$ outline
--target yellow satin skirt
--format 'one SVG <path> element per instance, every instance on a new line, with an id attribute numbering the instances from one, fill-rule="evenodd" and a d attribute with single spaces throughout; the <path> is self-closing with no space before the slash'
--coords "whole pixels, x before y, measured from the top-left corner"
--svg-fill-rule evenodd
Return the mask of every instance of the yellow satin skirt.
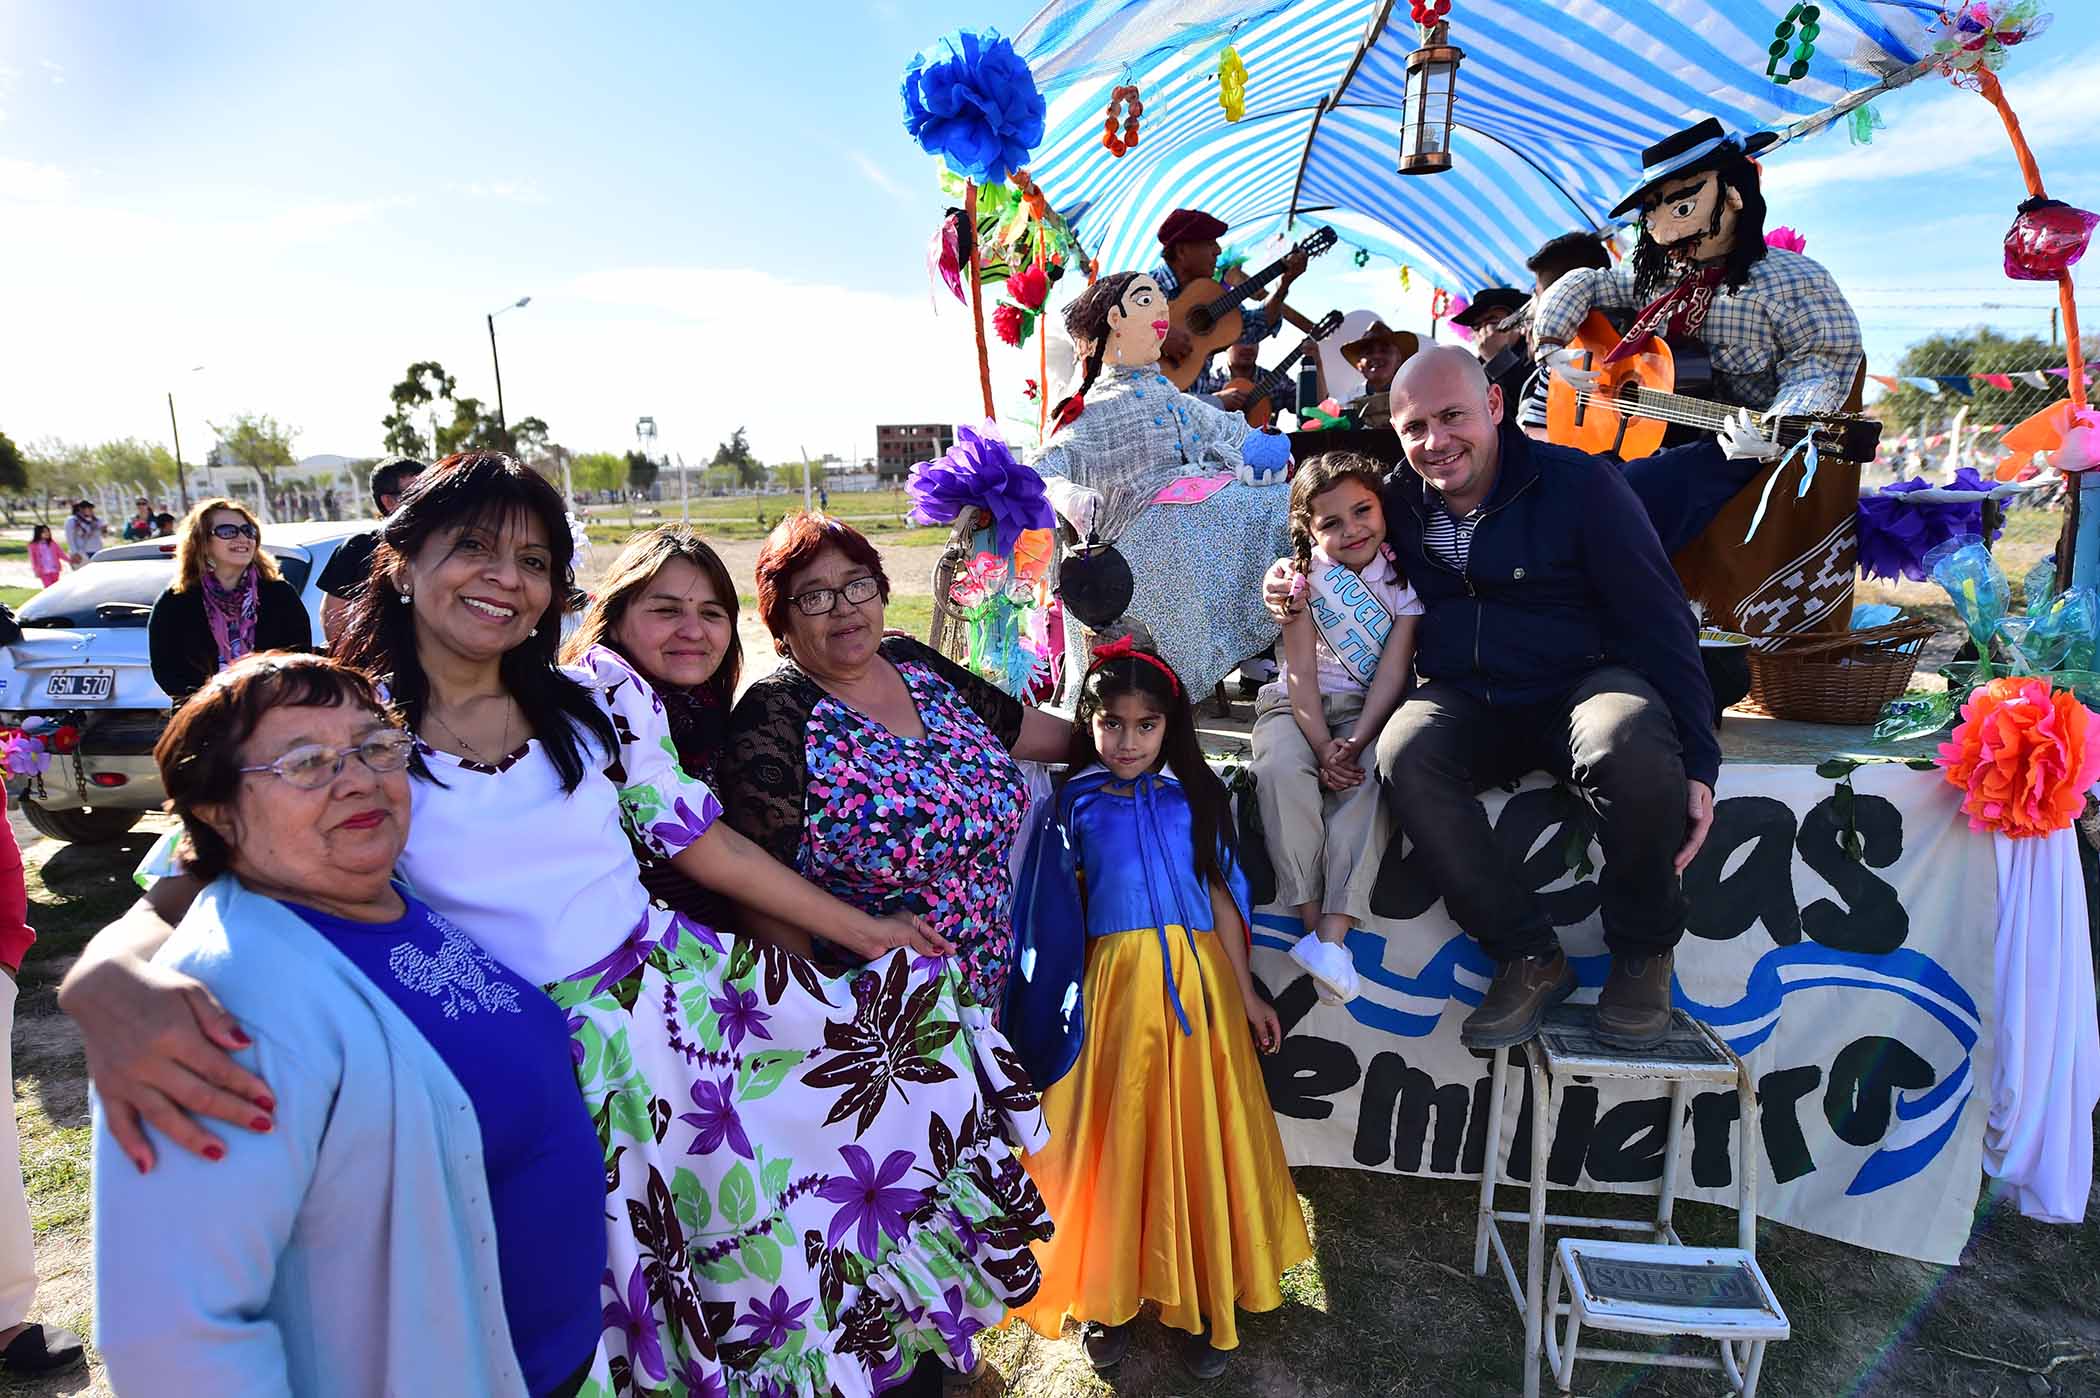
<path id="1" fill-rule="evenodd" d="M 1184 1037 L 1169 1000 L 1159 933 L 1145 928 L 1091 940 L 1087 950 L 1084 1048 L 1074 1068 L 1042 1098 L 1051 1141 L 1024 1162 L 1054 1220 L 1055 1236 L 1033 1245 L 1043 1275 L 1039 1293 L 1016 1313 L 1040 1333 L 1055 1338 L 1067 1317 L 1115 1326 L 1131 1320 L 1145 1299 L 1159 1304 L 1163 1324 L 1193 1334 L 1209 1323 L 1213 1347 L 1237 1348 L 1236 1308 L 1257 1312 L 1278 1308 L 1283 1271 L 1310 1257 L 1310 1245 L 1232 968 L 1213 933 L 1186 934 L 1170 926 L 1166 940 L 1174 980 L 1192 1032 Z"/>

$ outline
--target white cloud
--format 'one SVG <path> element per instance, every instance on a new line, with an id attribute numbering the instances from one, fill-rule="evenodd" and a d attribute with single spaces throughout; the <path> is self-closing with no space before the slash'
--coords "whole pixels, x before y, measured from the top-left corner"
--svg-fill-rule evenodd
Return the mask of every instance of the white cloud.
<path id="1" fill-rule="evenodd" d="M 61 85 L 65 82 L 65 70 L 61 65 L 50 59 L 45 58 L 39 60 L 39 66 L 44 70 L 52 86 Z"/>
<path id="2" fill-rule="evenodd" d="M 1769 159 L 1764 179 L 1767 194 L 1776 201 L 1830 185 L 1914 181 L 1926 176 L 1954 172 L 1982 161 L 1999 161 L 2010 167 L 2013 157 L 2000 119 L 1982 98 L 1929 75 L 1917 81 L 1940 89 L 1905 102 L 1908 92 L 1878 99 L 1889 124 L 1866 146 L 1852 146 L 1834 130 Z M 2091 141 L 2093 98 L 2091 74 L 2083 64 L 2061 64 L 2007 80 L 2007 94 L 2031 146 L 2037 151 Z"/>
<path id="3" fill-rule="evenodd" d="M 491 180 L 472 182 L 453 186 L 457 192 L 471 198 L 488 199 L 530 205 L 543 205 L 548 202 L 547 197 L 535 180 Z"/>
<path id="4" fill-rule="evenodd" d="M 29 161 L 0 158 L 0 201 L 10 200 L 41 203 L 56 201 L 65 198 L 72 190 L 72 178 L 57 166 Z"/>
<path id="5" fill-rule="evenodd" d="M 862 151 L 850 150 L 846 153 L 861 175 L 884 192 L 897 199 L 910 199 L 912 195 L 902 184 Z"/>

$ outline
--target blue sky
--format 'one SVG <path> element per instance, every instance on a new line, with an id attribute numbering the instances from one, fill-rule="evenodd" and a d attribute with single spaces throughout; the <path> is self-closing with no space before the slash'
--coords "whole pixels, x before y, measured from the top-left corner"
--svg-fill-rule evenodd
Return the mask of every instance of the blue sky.
<path id="1" fill-rule="evenodd" d="M 166 435 L 165 392 L 177 392 L 187 456 L 209 444 L 208 422 L 242 410 L 268 411 L 299 426 L 301 451 L 373 452 L 389 386 L 412 359 L 441 359 L 468 391 L 493 397 L 483 313 L 530 294 L 534 304 L 498 320 L 509 410 L 540 413 L 573 449 L 624 448 L 639 414 L 655 415 L 665 448 L 702 456 L 741 422 L 764 458 L 870 449 L 875 421 L 971 417 L 975 397 L 966 316 L 929 311 L 922 250 L 941 212 L 931 167 L 901 133 L 896 80 L 910 53 L 959 23 L 1019 30 L 1032 5 L 823 0 L 823 4 L 315 6 L 0 0 L 0 428 L 17 440 Z M 1856 301 L 1877 359 L 1935 326 L 1984 320 L 2047 331 L 2048 292 L 2000 276 L 1997 243 L 2022 192 L 2001 131 L 1981 100 L 1929 80 L 1880 103 L 1890 127 L 1867 149 L 1826 134 L 1770 161 L 1775 221 L 1797 226 Z M 2063 0 L 2054 30 L 2014 60 L 2006 80 L 2058 197 L 2100 208 L 2100 144 L 2092 141 L 2089 68 L 2100 51 L 2100 8 Z M 1402 325 L 1427 317 L 1402 300 L 1391 264 L 1357 270 L 1332 257 L 1301 295 L 1306 309 L 1376 307 Z"/>

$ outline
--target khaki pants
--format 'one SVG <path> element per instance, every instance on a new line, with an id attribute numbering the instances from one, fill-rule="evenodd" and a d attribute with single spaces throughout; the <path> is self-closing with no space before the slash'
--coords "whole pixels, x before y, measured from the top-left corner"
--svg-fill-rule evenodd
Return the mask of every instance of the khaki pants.
<path id="1" fill-rule="evenodd" d="M 1313 902 L 1324 912 L 1342 912 L 1349 904 L 1348 892 L 1359 868 L 1375 864 L 1374 838 L 1378 807 L 1378 784 L 1369 753 L 1360 755 L 1366 779 L 1346 792 L 1329 792 L 1320 785 L 1318 758 L 1298 726 L 1280 682 L 1264 689 L 1257 705 L 1252 737 L 1258 802 L 1271 861 L 1276 873 L 1278 902 L 1290 908 Z M 1363 704 L 1362 694 L 1323 695 L 1322 710 L 1332 737 L 1351 737 Z"/>

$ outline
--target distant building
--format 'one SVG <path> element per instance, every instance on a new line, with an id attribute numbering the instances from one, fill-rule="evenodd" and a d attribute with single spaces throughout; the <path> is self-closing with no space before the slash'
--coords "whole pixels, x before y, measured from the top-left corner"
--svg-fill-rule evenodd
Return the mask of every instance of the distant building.
<path id="1" fill-rule="evenodd" d="M 936 424 L 879 425 L 876 429 L 877 448 L 876 465 L 878 478 L 885 483 L 901 482 L 918 462 L 936 459 L 952 448 L 955 440 L 952 425 Z"/>

